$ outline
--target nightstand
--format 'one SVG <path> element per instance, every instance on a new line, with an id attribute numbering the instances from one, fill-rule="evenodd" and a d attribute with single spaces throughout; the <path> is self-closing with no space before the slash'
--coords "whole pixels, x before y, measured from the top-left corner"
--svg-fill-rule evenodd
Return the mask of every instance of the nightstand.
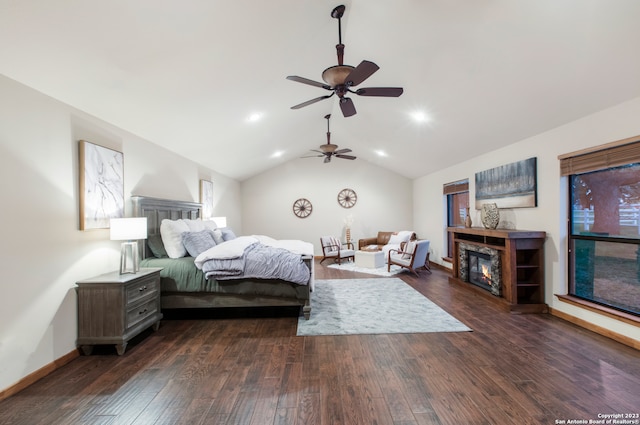
<path id="1" fill-rule="evenodd" d="M 78 316 L 78 338 L 76 342 L 85 355 L 90 355 L 94 345 L 115 344 L 118 355 L 124 354 L 128 341 L 152 325 L 155 332 L 158 328 L 162 317 L 160 301 L 160 272 L 163 268 L 144 268 L 135 274 L 121 274 L 117 271 L 108 273 L 88 279 L 77 282 Z"/>

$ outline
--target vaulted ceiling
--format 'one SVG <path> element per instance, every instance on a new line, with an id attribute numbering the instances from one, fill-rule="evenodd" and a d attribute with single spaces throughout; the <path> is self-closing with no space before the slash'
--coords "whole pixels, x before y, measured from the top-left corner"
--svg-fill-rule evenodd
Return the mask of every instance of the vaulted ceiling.
<path id="1" fill-rule="evenodd" d="M 412 179 L 534 135 L 640 95 L 640 2 L 636 0 L 351 0 L 340 3 L 323 0 L 220 1 L 214 0 L 0 0 L 0 73 L 235 179 L 243 180 L 304 155 L 326 142 L 326 114 L 331 114 L 332 143 L 351 148 L 356 156 Z M 289 107 L 328 93 L 320 88 L 285 80 L 289 74 L 320 81 L 322 70 L 337 63 L 338 21 L 329 15 L 338 3 L 347 6 L 341 25 L 346 64 L 357 65 L 366 58 L 381 68 L 358 87 L 403 86 L 404 94 L 398 98 L 352 96 L 358 114 L 344 118 L 335 96 L 298 110 Z"/>

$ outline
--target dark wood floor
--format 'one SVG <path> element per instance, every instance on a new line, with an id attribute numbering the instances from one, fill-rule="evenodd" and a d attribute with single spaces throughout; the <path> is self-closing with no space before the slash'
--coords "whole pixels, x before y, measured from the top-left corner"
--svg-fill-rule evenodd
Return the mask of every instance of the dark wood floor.
<path id="1" fill-rule="evenodd" d="M 130 344 L 124 356 L 118 357 L 112 347 L 99 347 L 92 356 L 81 356 L 18 394 L 0 402 L 0 424 L 346 424 L 557 424 L 561 421 L 598 419 L 599 414 L 640 414 L 640 352 L 549 315 L 513 315 L 499 310 L 493 304 L 456 285 L 450 286 L 445 272 L 435 269 L 432 275 L 422 272 L 419 279 L 403 273 L 402 279 L 474 330 L 474 332 L 345 336 L 295 337 L 297 317 L 268 317 L 200 318 L 164 320 L 158 332 L 148 332 Z M 316 279 L 367 277 L 374 276 L 339 271 L 316 265 Z"/>

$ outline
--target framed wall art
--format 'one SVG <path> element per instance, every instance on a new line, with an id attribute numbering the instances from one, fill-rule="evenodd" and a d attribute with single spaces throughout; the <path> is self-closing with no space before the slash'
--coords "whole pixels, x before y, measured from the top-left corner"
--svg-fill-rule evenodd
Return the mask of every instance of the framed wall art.
<path id="1" fill-rule="evenodd" d="M 85 230 L 109 228 L 111 218 L 124 218 L 124 172 L 123 153 L 88 142 L 84 140 L 79 140 L 79 166 L 80 230 Z"/>
<path id="2" fill-rule="evenodd" d="M 525 160 L 515 162 L 480 172 L 475 174 L 475 209 L 482 209 L 482 204 L 489 203 L 496 203 L 499 208 L 512 208 L 537 207 L 537 158 L 533 157 Z"/>
<path id="3" fill-rule="evenodd" d="M 213 215 L 213 182 L 205 180 L 200 180 L 200 202 L 202 205 L 202 219 L 210 219 Z"/>

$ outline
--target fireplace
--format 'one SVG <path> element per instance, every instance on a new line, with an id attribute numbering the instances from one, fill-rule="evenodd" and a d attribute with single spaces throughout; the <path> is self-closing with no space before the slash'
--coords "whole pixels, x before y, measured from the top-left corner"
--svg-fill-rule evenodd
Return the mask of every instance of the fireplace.
<path id="1" fill-rule="evenodd" d="M 489 247 L 463 242 L 459 242 L 458 274 L 460 279 L 464 281 L 480 287 L 488 291 L 492 294 L 498 296 L 502 296 L 501 268 L 500 253 L 498 250 Z"/>
<path id="2" fill-rule="evenodd" d="M 453 241 L 452 270 L 449 282 L 464 287 L 478 295 L 483 296 L 510 311 L 516 313 L 548 313 L 548 307 L 545 302 L 544 261 L 544 248 L 546 233 L 542 231 L 507 229 L 491 229 L 468 227 L 448 227 L 448 231 Z M 490 279 L 482 269 L 488 268 L 490 262 Z"/>
<path id="3" fill-rule="evenodd" d="M 469 283 L 476 285 L 490 291 L 492 284 L 492 274 L 491 259 L 490 255 L 471 250 L 468 254 L 468 275 Z"/>

